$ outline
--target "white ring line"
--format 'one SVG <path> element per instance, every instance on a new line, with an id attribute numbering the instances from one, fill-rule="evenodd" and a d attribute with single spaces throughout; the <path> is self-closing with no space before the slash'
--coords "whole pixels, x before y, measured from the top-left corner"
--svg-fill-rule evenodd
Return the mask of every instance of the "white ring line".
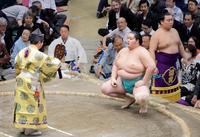
<path id="1" fill-rule="evenodd" d="M 0 132 L 0 136 L 1 135 L 8 137 L 15 137 L 2 132 Z"/>
<path id="2" fill-rule="evenodd" d="M 56 128 L 49 126 L 48 127 L 48 128 L 56 131 L 70 136 L 73 136 L 73 134 L 66 132 Z"/>

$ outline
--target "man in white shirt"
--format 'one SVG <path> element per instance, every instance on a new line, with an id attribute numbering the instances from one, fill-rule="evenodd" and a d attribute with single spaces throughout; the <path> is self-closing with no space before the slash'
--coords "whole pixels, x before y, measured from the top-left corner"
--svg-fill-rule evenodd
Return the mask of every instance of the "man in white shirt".
<path id="1" fill-rule="evenodd" d="M 65 55 L 64 59 L 65 63 L 69 64 L 71 67 L 72 72 L 74 70 L 76 71 L 83 67 L 80 65 L 86 64 L 87 62 L 87 57 L 85 51 L 80 42 L 76 39 L 69 36 L 69 26 L 67 25 L 62 25 L 60 29 L 60 34 L 61 36 L 53 41 L 49 46 L 48 51 L 48 55 L 53 56 L 54 56 L 54 54 L 56 46 L 60 44 L 65 46 Z"/>
<path id="2" fill-rule="evenodd" d="M 106 44 L 107 39 L 112 38 L 116 35 L 118 35 L 122 37 L 123 39 L 123 43 L 126 48 L 128 46 L 128 42 L 127 38 L 128 34 L 132 31 L 127 27 L 127 23 L 125 18 L 121 17 L 117 20 L 117 28 L 110 32 L 110 33 L 103 37 L 103 47 L 105 48 L 107 47 Z"/>
<path id="3" fill-rule="evenodd" d="M 183 13 L 181 9 L 175 5 L 175 0 L 166 0 L 166 6 L 167 8 L 171 8 L 173 13 L 174 19 L 180 22 L 181 23 L 183 23 Z"/>

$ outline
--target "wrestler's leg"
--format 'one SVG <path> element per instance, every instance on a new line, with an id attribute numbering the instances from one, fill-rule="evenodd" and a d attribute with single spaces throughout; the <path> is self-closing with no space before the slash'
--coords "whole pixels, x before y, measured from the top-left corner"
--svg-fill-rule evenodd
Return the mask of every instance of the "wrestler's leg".
<path id="1" fill-rule="evenodd" d="M 145 113 L 147 112 L 149 97 L 149 91 L 148 87 L 144 86 L 140 86 L 142 87 L 134 88 L 134 92 L 133 92 L 135 97 L 136 103 L 137 103 L 141 106 L 140 107 L 139 113 Z"/>
<path id="2" fill-rule="evenodd" d="M 135 104 L 135 98 L 127 96 L 126 94 L 125 97 L 124 97 L 126 101 L 125 105 L 121 106 L 122 109 L 128 109 L 134 102 Z"/>
<path id="3" fill-rule="evenodd" d="M 119 77 L 117 80 L 117 86 L 115 87 L 111 85 L 111 80 L 110 80 L 106 82 L 101 86 L 101 90 L 103 94 L 113 97 L 121 98 L 126 100 L 126 105 L 125 105 L 120 108 L 127 108 L 132 104 L 133 104 L 135 100 L 134 99 L 134 98 L 127 96 L 125 91 L 122 86 L 121 81 L 121 80 Z"/>

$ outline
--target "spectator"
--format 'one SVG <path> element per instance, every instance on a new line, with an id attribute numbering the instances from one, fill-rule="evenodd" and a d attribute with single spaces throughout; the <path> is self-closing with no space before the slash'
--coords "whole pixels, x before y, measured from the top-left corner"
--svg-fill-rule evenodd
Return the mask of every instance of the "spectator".
<path id="1" fill-rule="evenodd" d="M 190 38 L 189 36 L 188 43 L 189 44 L 190 44 L 196 47 L 197 49 L 197 54 L 199 54 L 200 53 L 199 49 L 200 51 L 200 45 L 199 41 L 195 36 L 191 36 Z"/>
<path id="2" fill-rule="evenodd" d="M 149 2 L 146 0 L 141 0 L 139 3 L 139 10 L 140 10 L 137 15 L 137 16 L 139 23 L 139 29 L 141 32 L 141 25 L 144 20 L 148 20 L 151 21 L 151 25 L 154 30 L 156 30 L 158 27 L 158 21 L 157 23 L 154 15 L 153 12 L 152 13 L 149 9 Z"/>
<path id="3" fill-rule="evenodd" d="M 175 5 L 175 0 L 166 0 L 166 6 L 167 8 L 171 8 L 172 10 L 172 14 L 175 20 L 177 20 L 179 22 L 183 23 L 183 14 L 181 9 Z"/>
<path id="4" fill-rule="evenodd" d="M 127 23 L 125 19 L 126 18 L 120 17 L 117 21 L 117 28 L 109 33 L 109 34 L 103 37 L 103 48 L 106 48 L 107 47 L 106 43 L 107 39 L 111 38 L 111 39 L 116 35 L 118 35 L 122 37 L 123 39 L 123 44 L 126 48 L 128 44 L 127 37 L 129 32 L 130 34 L 131 30 L 127 27 Z"/>
<path id="5" fill-rule="evenodd" d="M 197 25 L 194 21 L 194 19 L 191 13 L 187 13 L 184 15 L 184 19 L 183 32 L 184 37 L 183 41 L 186 42 L 188 41 L 189 37 L 194 36 L 198 39 L 200 39 L 200 29 L 198 25 L 198 23 Z"/>
<path id="6" fill-rule="evenodd" d="M 37 23 L 43 23 L 44 25 L 44 29 L 47 28 L 51 27 L 53 30 L 53 34 L 52 34 L 54 38 L 58 38 L 60 36 L 59 34 L 60 26 L 61 26 L 66 23 L 67 23 L 67 16 L 63 14 L 58 14 L 57 15 L 56 10 L 52 9 L 51 7 L 43 9 L 42 4 L 40 1 L 35 1 L 31 4 L 37 6 L 39 13 L 38 11 L 37 19 Z M 50 4 L 49 1 L 44 1 L 44 3 L 46 3 Z M 55 1 L 54 2 L 55 4 Z"/>
<path id="7" fill-rule="evenodd" d="M 200 9 L 198 7 L 198 2 L 195 0 L 188 0 L 188 10 L 192 15 L 194 19 L 194 22 L 199 25 L 200 25 Z"/>
<path id="8" fill-rule="evenodd" d="M 96 17 L 99 18 L 106 16 L 107 12 L 108 10 L 109 12 L 110 6 L 108 3 L 108 0 L 99 0 L 99 2 L 97 10 Z"/>
<path id="9" fill-rule="evenodd" d="M 145 35 L 142 35 L 142 45 L 141 46 L 147 49 L 148 51 L 150 43 L 151 35 L 147 34 L 143 34 Z"/>
<path id="10" fill-rule="evenodd" d="M 192 106 L 193 104 L 195 108 L 200 108 L 200 77 L 198 77 L 194 90 L 194 92 L 191 102 Z"/>
<path id="11" fill-rule="evenodd" d="M 114 35 L 113 42 L 109 44 L 107 49 L 103 50 L 103 52 L 97 63 L 94 68 L 95 69 L 95 73 L 98 78 L 100 78 L 102 76 L 106 79 L 110 77 L 111 76 L 111 72 L 113 64 L 115 58 L 117 53 L 124 47 L 123 44 L 123 38 L 118 35 L 116 35 L 115 37 Z"/>
<path id="12" fill-rule="evenodd" d="M 35 16 L 34 15 L 32 12 L 33 11 L 28 11 L 28 12 L 24 14 L 22 22 L 23 24 L 18 28 L 17 35 L 15 38 L 15 41 L 19 39 L 19 38 L 22 34 L 22 32 L 24 29 L 25 28 L 29 28 L 31 32 L 37 29 L 38 28 L 40 28 L 40 31 L 42 29 L 41 25 L 40 27 L 38 23 L 34 23 Z M 44 34 L 43 30 L 42 33 Z"/>
<path id="13" fill-rule="evenodd" d="M 8 24 L 7 29 L 5 33 L 5 39 L 6 47 L 9 53 L 10 51 L 11 47 L 12 49 L 13 43 L 14 41 L 12 37 L 14 32 L 15 31 L 19 28 L 18 27 L 22 25 L 22 22 L 24 14 L 28 11 L 28 8 L 24 6 L 20 5 L 15 5 L 11 6 L 1 10 L 2 14 L 1 15 L 8 20 Z"/>
<path id="14" fill-rule="evenodd" d="M 29 7 L 31 7 L 32 6 L 34 2 L 39 1 L 41 3 L 42 7 L 42 9 L 52 9 L 56 11 L 58 11 L 56 9 L 56 5 L 55 0 L 29 0 Z"/>
<path id="15" fill-rule="evenodd" d="M 189 44 L 185 46 L 185 50 L 187 54 L 189 60 L 187 61 L 182 60 L 183 67 L 182 65 L 181 84 L 181 100 L 177 101 L 180 103 L 184 103 L 182 102 L 186 101 L 185 104 L 192 105 L 191 103 L 192 97 L 194 93 L 195 86 L 200 73 L 200 63 L 195 61 L 196 53 L 197 55 L 196 47 L 190 44 Z M 186 61 L 187 63 L 187 64 L 185 63 Z"/>
<path id="16" fill-rule="evenodd" d="M 0 41 L 1 39 L 0 44 L 0 74 L 1 80 L 7 80 L 4 78 L 3 69 L 6 69 L 6 65 L 9 64 L 10 58 L 10 56 L 7 50 L 6 49 L 5 44 L 3 39 L 2 41 L 2 37 L 4 37 L 4 34 L 7 26 L 7 22 L 6 19 L 5 19 L 2 17 L 0 17 Z"/>
<path id="17" fill-rule="evenodd" d="M 136 16 L 126 7 L 121 5 L 121 1 L 119 0 L 112 0 L 111 2 L 111 6 L 113 7 L 109 12 L 109 17 L 108 15 L 109 20 L 108 21 L 108 25 L 106 29 L 103 28 L 99 29 L 98 33 L 102 36 L 105 36 L 106 35 L 111 31 L 117 28 L 117 20 L 121 17 L 125 18 L 128 26 L 131 30 L 138 30 L 138 25 Z"/>
<path id="18" fill-rule="evenodd" d="M 25 30 L 23 30 L 20 38 L 15 42 L 13 46 L 13 50 L 11 54 L 11 62 L 13 67 L 15 63 L 15 61 L 14 63 L 16 55 L 24 48 L 29 46 L 30 44 L 29 37 L 31 32 L 30 29 L 26 28 L 23 29 Z"/>
<path id="19" fill-rule="evenodd" d="M 141 30 L 140 35 L 146 35 L 144 34 L 153 35 L 154 31 L 155 32 L 152 28 L 151 20 L 146 19 L 146 20 L 143 21 L 141 25 L 141 28 L 142 32 Z"/>

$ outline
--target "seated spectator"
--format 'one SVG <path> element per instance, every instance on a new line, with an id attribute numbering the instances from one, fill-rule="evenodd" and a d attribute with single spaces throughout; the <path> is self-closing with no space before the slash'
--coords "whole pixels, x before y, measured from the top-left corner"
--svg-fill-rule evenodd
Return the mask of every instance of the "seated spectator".
<path id="1" fill-rule="evenodd" d="M 56 39 L 52 42 L 51 43 L 48 48 L 48 55 L 53 56 L 54 56 L 57 45 L 63 45 L 65 49 L 65 55 L 63 61 L 63 63 L 65 63 L 69 65 L 71 70 L 80 72 L 83 68 L 85 63 L 87 63 L 87 57 L 84 48 L 82 47 L 80 42 L 76 39 L 69 36 L 69 26 L 65 25 L 62 25 L 60 29 L 60 37 Z"/>
<path id="2" fill-rule="evenodd" d="M 21 38 L 20 36 L 19 39 L 15 42 L 13 46 L 13 50 L 11 54 L 11 61 L 13 67 L 15 63 L 15 58 L 16 56 L 19 52 L 20 51 L 24 48 L 30 45 L 30 43 L 29 38 L 31 33 L 30 29 L 26 28 L 24 28 L 24 30 L 22 32 Z"/>
<path id="3" fill-rule="evenodd" d="M 0 43 L 0 72 L 1 80 L 7 80 L 4 78 L 3 69 L 7 69 L 6 66 L 8 63 L 9 65 L 10 57 L 10 56 L 7 50 L 6 49 L 4 44 Z"/>
<path id="4" fill-rule="evenodd" d="M 142 32 L 141 30 L 140 35 L 144 35 L 147 34 L 151 36 L 152 36 L 155 31 L 152 29 L 152 25 L 150 20 L 144 20 L 141 25 L 141 28 Z"/>
<path id="5" fill-rule="evenodd" d="M 53 34 L 52 34 L 54 38 L 58 38 L 60 36 L 59 33 L 60 26 L 62 26 L 62 25 L 67 23 L 67 16 L 63 14 L 57 14 L 56 10 L 53 9 L 49 7 L 50 8 L 47 8 L 43 9 L 42 4 L 40 1 L 35 1 L 31 4 L 34 6 L 34 5 L 37 6 L 38 10 L 37 21 L 37 23 L 42 23 L 46 25 L 44 26 L 51 27 L 53 30 Z M 47 3 L 50 1 L 45 1 L 45 3 Z M 55 1 L 54 2 L 55 4 Z"/>
<path id="6" fill-rule="evenodd" d="M 8 22 L 7 31 L 6 29 L 5 37 L 6 47 L 9 53 L 13 45 L 13 41 L 14 43 L 12 36 L 13 36 L 13 32 L 17 30 L 19 26 L 23 25 L 22 24 L 22 20 L 24 15 L 28 10 L 28 8 L 24 6 L 20 5 L 15 5 L 11 6 L 1 10 L 1 14 L 0 16 L 6 18 Z"/>
<path id="7" fill-rule="evenodd" d="M 198 8 L 198 4 L 197 0 L 188 0 L 188 10 L 192 15 L 194 18 L 194 22 L 199 25 L 200 25 L 200 9 Z"/>
<path id="8" fill-rule="evenodd" d="M 194 23 L 194 19 L 192 14 L 190 13 L 186 13 L 184 16 L 183 32 L 183 36 L 184 36 L 183 42 L 188 41 L 189 37 L 194 36 L 198 39 L 200 39 L 200 29 L 198 25 L 199 24 Z M 196 47 L 199 49 L 200 47 Z M 199 46 L 198 44 L 197 46 Z"/>
<path id="9" fill-rule="evenodd" d="M 111 1 L 111 5 L 112 9 L 109 11 L 108 20 L 108 24 L 107 28 L 100 28 L 98 31 L 99 35 L 104 36 L 106 35 L 111 31 L 117 28 L 117 20 L 121 17 L 125 18 L 126 21 L 128 26 L 131 30 L 137 30 L 138 28 L 138 24 L 136 16 L 130 11 L 131 10 L 124 6 L 123 7 L 120 0 L 113 0 Z"/>
<path id="10" fill-rule="evenodd" d="M 156 22 L 156 19 L 153 12 L 150 10 L 149 9 L 149 2 L 146 0 L 141 0 L 139 3 L 139 10 L 140 10 L 137 15 L 137 16 L 139 23 L 139 31 L 141 31 L 141 25 L 144 20 L 148 20 L 151 21 L 151 25 L 153 29 L 156 29 L 158 26 L 158 22 Z"/>
<path id="11" fill-rule="evenodd" d="M 113 43 L 111 43 L 109 44 L 107 49 L 105 50 L 103 50 L 103 52 L 100 57 L 98 61 L 95 65 L 94 67 L 96 76 L 99 78 L 102 76 L 106 79 L 110 77 L 111 75 L 112 67 L 116 54 L 124 47 L 123 44 L 123 38 L 118 35 L 115 35 L 113 39 Z"/>
<path id="12" fill-rule="evenodd" d="M 28 4 L 30 8 L 32 6 L 34 2 L 39 1 L 40 2 L 42 6 L 41 5 L 42 9 L 52 9 L 56 11 L 56 7 L 55 0 L 29 0 L 29 3 Z"/>
<path id="13" fill-rule="evenodd" d="M 7 23 L 6 19 L 2 17 L 0 17 L 0 74 L 1 80 L 7 80 L 4 78 L 4 74 L 3 73 L 4 69 L 7 69 L 10 63 L 9 60 L 10 62 L 10 56 L 6 48 L 4 40 L 5 30 L 6 32 Z"/>
<path id="14" fill-rule="evenodd" d="M 15 41 L 19 39 L 20 35 L 21 36 L 24 29 L 25 28 L 29 28 L 31 32 L 37 29 L 38 27 L 39 29 L 39 24 L 35 23 L 34 22 L 34 18 L 35 18 L 34 14 L 30 11 L 28 11 L 28 12 L 24 14 L 23 18 L 22 25 L 18 28 L 17 35 L 15 38 Z"/>
<path id="15" fill-rule="evenodd" d="M 126 18 L 120 17 L 117 21 L 117 28 L 114 30 L 110 32 L 110 33 L 103 37 L 103 48 L 106 48 L 107 47 L 106 43 L 107 39 L 111 38 L 111 39 L 116 35 L 118 35 L 122 37 L 123 39 L 123 45 L 127 47 L 128 43 L 127 38 L 128 34 L 132 31 L 127 27 L 127 23 L 125 19 Z"/>
<path id="16" fill-rule="evenodd" d="M 200 77 L 198 77 L 194 90 L 194 92 L 191 100 L 191 104 L 196 108 L 200 108 Z"/>
<path id="17" fill-rule="evenodd" d="M 141 46 L 147 49 L 148 51 L 150 43 L 151 35 L 147 34 L 143 34 L 145 35 L 142 35 L 142 42 Z"/>
<path id="18" fill-rule="evenodd" d="M 187 53 L 188 59 L 187 61 L 183 60 L 182 61 L 182 66 L 181 83 L 181 100 L 177 101 L 180 103 L 184 103 L 182 102 L 186 101 L 185 104 L 190 105 L 192 105 L 191 102 L 192 97 L 194 92 L 194 88 L 196 83 L 199 76 L 200 70 L 200 63 L 196 62 L 195 59 L 197 53 L 196 48 L 196 47 L 190 44 L 188 45 L 186 45 L 184 49 L 185 49 L 186 53 Z"/>
<path id="19" fill-rule="evenodd" d="M 188 44 L 190 44 L 196 47 L 197 49 L 197 57 L 200 52 L 200 45 L 198 44 L 200 44 L 198 39 L 194 36 L 190 36 L 192 37 L 189 37 L 188 42 Z"/>
<path id="20" fill-rule="evenodd" d="M 178 7 L 177 7 L 175 3 L 176 3 L 176 0 L 166 0 L 166 6 L 167 8 L 171 8 L 172 10 L 172 14 L 175 20 L 177 20 L 179 22 L 183 23 L 183 14 L 182 10 Z"/>
<path id="21" fill-rule="evenodd" d="M 99 2 L 97 10 L 96 17 L 99 18 L 106 16 L 107 13 L 110 9 L 110 4 L 108 4 L 108 0 L 99 0 Z"/>

